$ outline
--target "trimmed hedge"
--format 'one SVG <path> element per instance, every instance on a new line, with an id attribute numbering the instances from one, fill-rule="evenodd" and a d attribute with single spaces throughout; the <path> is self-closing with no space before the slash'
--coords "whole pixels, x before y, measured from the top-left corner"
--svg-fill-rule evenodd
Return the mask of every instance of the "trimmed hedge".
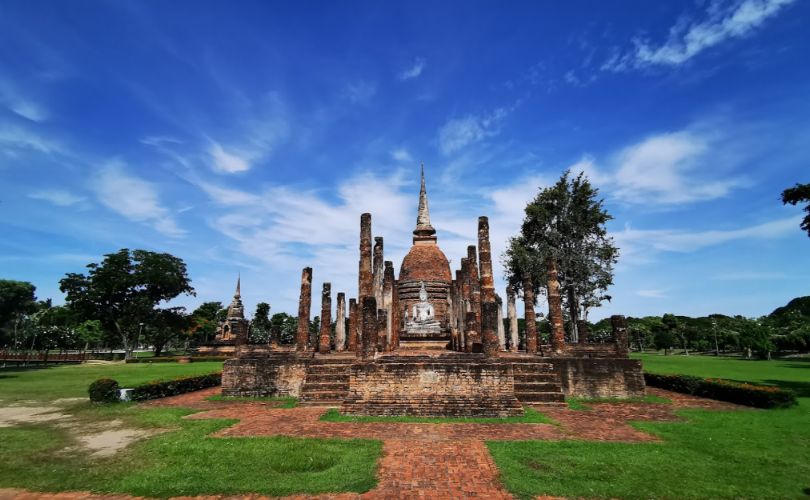
<path id="1" fill-rule="evenodd" d="M 94 402 L 104 403 L 119 402 L 119 384 L 116 380 L 108 378 L 102 378 L 93 382 L 88 389 L 89 399 Z"/>
<path id="2" fill-rule="evenodd" d="M 213 373 L 204 375 L 185 377 L 167 381 L 156 381 L 134 387 L 131 393 L 131 399 L 134 401 L 143 401 L 177 395 L 217 386 L 221 384 L 221 373 Z"/>
<path id="3" fill-rule="evenodd" d="M 127 363 L 164 363 L 177 362 L 181 358 L 189 358 L 191 362 L 221 361 L 225 361 L 231 358 L 231 356 L 168 356 L 164 357 L 156 357 L 134 358 L 125 361 Z"/>
<path id="4" fill-rule="evenodd" d="M 664 375 L 644 372 L 644 377 L 647 385 L 667 390 L 759 408 L 779 408 L 792 406 L 797 404 L 796 396 L 791 392 L 772 386 L 763 386 L 746 383 L 739 383 L 721 379 L 705 379 L 698 377 L 683 375 Z"/>

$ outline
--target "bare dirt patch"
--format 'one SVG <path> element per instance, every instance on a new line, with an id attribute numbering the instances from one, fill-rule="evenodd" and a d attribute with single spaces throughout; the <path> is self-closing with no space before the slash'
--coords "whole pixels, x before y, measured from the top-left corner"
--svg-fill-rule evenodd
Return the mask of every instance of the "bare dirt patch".
<path id="1" fill-rule="evenodd" d="M 51 406 L 11 406 L 9 407 L 0 408 L 0 427 L 8 427 L 21 424 L 32 423 L 37 423 L 63 419 L 69 418 L 70 415 L 58 412 L 62 408 Z"/>
<path id="2" fill-rule="evenodd" d="M 124 429 L 108 430 L 96 433 L 78 435 L 77 439 L 83 448 L 90 452 L 93 457 L 105 457 L 113 455 L 132 443 L 149 436 L 155 434 L 155 432 L 141 429 Z"/>

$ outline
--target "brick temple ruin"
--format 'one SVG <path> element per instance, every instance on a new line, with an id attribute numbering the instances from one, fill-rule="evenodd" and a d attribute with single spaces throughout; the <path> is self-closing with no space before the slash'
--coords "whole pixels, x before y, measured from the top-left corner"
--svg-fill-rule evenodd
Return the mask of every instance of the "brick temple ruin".
<path id="1" fill-rule="evenodd" d="M 623 316 L 612 316 L 613 337 L 610 343 L 590 343 L 584 323 L 576 343 L 566 343 L 558 284 L 553 266 L 549 273 L 550 345 L 538 342 L 531 280 L 524 283 L 525 320 L 525 349 L 519 349 L 515 294 L 507 289 L 508 332 L 504 326 L 502 301 L 495 291 L 487 216 L 478 217 L 477 246 L 471 245 L 454 274 L 431 225 L 423 168 L 413 243 L 396 277 L 393 262 L 384 260 L 383 237 L 372 238 L 372 215 L 365 212 L 360 218 L 358 298 L 349 298 L 347 327 L 345 293 L 337 294 L 335 336 L 331 333 L 332 303 L 330 283 L 323 283 L 320 331 L 312 335 L 309 329 L 312 301 L 312 268 L 303 269 L 295 346 L 251 345 L 236 338 L 235 356 L 224 364 L 222 388 L 225 396 L 294 396 L 303 404 L 339 406 L 342 413 L 360 415 L 487 416 L 522 415 L 524 404 L 563 404 L 565 396 L 590 397 L 633 397 L 645 394 L 640 361 L 629 359 L 626 327 Z M 233 334 L 237 328 L 246 339 L 238 287 L 225 328 Z"/>

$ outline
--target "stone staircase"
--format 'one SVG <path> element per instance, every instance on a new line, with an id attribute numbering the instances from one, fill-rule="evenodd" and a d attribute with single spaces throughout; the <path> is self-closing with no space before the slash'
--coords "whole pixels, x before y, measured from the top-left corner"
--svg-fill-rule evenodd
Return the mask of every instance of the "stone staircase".
<path id="1" fill-rule="evenodd" d="M 515 397 L 522 403 L 532 405 L 565 406 L 565 398 L 560 383 L 551 363 L 526 361 L 513 363 Z"/>
<path id="2" fill-rule="evenodd" d="M 354 359 L 315 359 L 307 367 L 304 383 L 302 387 L 299 402 L 299 406 L 340 406 L 348 394 L 349 384 L 349 369 Z"/>

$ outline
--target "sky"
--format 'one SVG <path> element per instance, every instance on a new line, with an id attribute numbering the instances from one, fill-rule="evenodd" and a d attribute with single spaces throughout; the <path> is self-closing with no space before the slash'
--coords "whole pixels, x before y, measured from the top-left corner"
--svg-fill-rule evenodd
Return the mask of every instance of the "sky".
<path id="1" fill-rule="evenodd" d="M 526 203 L 568 169 L 588 174 L 613 218 L 607 226 L 621 253 L 609 302 L 589 313 L 592 320 L 614 314 L 766 314 L 796 296 L 810 295 L 810 240 L 800 229 L 801 209 L 780 203 L 781 190 L 810 180 L 810 31 L 810 2 L 783 0 L 461 2 L 76 1 L 0 0 L 0 278 L 34 282 L 39 298 L 63 302 L 58 279 L 122 248 L 169 252 L 184 259 L 197 294 L 173 302 L 191 308 L 205 301 L 230 302 L 238 273 L 247 310 L 266 300 L 274 312 L 296 313 L 302 267 L 313 266 L 315 298 L 325 280 L 348 297 L 356 296 L 360 213 L 371 211 L 374 236 L 384 236 L 386 257 L 398 266 L 410 246 L 417 210 L 420 163 L 424 162 L 432 223 L 454 270 L 476 237 L 477 217 L 489 216 L 498 292 L 504 296 L 500 257 L 508 238 L 518 232 Z"/>

